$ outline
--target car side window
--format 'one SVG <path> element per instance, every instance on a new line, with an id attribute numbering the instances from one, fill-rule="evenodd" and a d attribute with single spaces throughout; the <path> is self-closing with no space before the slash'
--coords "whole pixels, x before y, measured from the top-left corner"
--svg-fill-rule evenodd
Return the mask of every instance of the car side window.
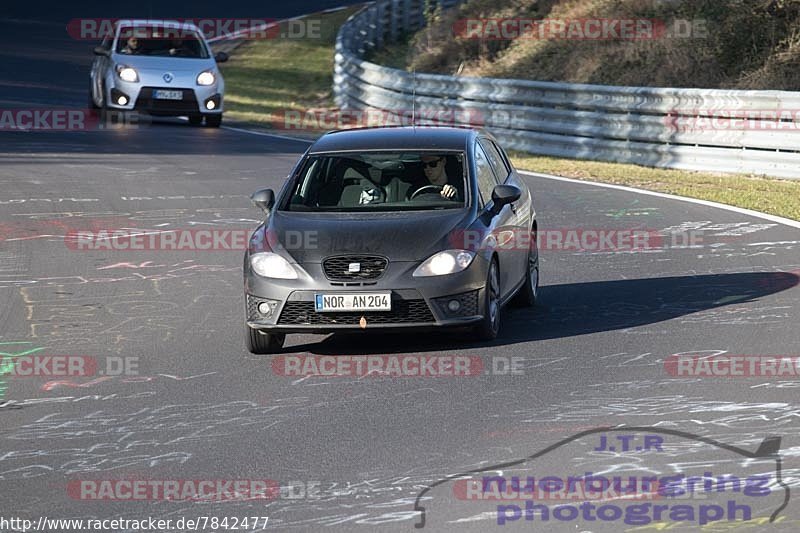
<path id="1" fill-rule="evenodd" d="M 488 204 L 491 200 L 493 188 L 497 185 L 497 180 L 488 157 L 480 145 L 476 143 L 475 148 L 475 161 L 477 173 L 477 183 L 484 205 Z"/>
<path id="2" fill-rule="evenodd" d="M 113 41 L 112 37 L 108 35 L 106 35 L 103 40 L 100 46 L 106 50 L 111 50 L 112 41 Z"/>
<path id="3" fill-rule="evenodd" d="M 495 172 L 500 183 L 505 182 L 510 173 L 510 169 L 507 167 L 503 157 L 499 152 L 496 146 L 490 141 L 486 139 L 482 139 L 480 143 L 488 157 L 491 166 Z"/>
<path id="4" fill-rule="evenodd" d="M 507 153 L 497 142 L 491 142 L 500 154 L 509 173 L 513 172 L 513 166 Z"/>

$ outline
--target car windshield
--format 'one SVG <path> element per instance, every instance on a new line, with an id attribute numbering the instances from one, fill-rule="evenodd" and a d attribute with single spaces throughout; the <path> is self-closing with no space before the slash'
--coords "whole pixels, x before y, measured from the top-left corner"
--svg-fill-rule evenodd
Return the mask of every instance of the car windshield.
<path id="1" fill-rule="evenodd" d="M 453 209 L 465 207 L 465 192 L 464 154 L 459 152 L 403 151 L 399 152 L 380 152 L 311 155 L 305 160 L 288 196 L 281 207 L 285 211 L 329 211 L 352 212 Z"/>
<path id="2" fill-rule="evenodd" d="M 151 26 L 122 27 L 117 43 L 116 52 L 120 54 L 165 57 L 199 58 L 204 59 L 208 58 L 209 54 L 202 40 L 196 31 L 185 29 Z"/>

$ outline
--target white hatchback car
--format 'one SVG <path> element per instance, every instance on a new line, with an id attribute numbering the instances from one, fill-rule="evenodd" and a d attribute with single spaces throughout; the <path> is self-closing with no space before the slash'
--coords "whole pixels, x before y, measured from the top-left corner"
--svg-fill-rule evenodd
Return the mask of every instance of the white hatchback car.
<path id="1" fill-rule="evenodd" d="M 204 119 L 207 126 L 219 127 L 222 121 L 223 107 L 224 81 L 216 63 L 227 61 L 228 57 L 223 51 L 214 56 L 208 43 L 200 30 L 194 24 L 163 20 L 123 20 L 115 22 L 113 34 L 106 37 L 94 51 L 95 57 L 90 76 L 89 106 L 96 109 L 123 111 L 137 111 L 155 116 L 187 116 L 191 124 L 200 125 Z"/>

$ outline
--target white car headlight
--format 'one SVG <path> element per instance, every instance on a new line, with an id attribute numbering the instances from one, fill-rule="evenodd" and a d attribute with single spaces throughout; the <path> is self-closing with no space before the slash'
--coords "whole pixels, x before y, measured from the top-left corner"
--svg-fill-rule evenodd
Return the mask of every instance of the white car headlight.
<path id="1" fill-rule="evenodd" d="M 437 276 L 456 273 L 465 270 L 471 263 L 475 256 L 474 252 L 463 250 L 447 250 L 433 255 L 421 264 L 413 273 L 413 277 L 418 277 Z"/>
<path id="2" fill-rule="evenodd" d="M 121 80 L 128 82 L 138 82 L 139 80 L 138 73 L 134 68 L 123 65 L 117 65 L 116 68 L 117 73 Z"/>
<path id="3" fill-rule="evenodd" d="M 284 279 L 297 279 L 297 272 L 288 261 L 279 255 L 271 252 L 259 252 L 250 256 L 250 263 L 253 271 L 260 276 L 269 278 Z"/>
<path id="4" fill-rule="evenodd" d="M 215 82 L 215 78 L 214 74 L 210 71 L 204 71 L 199 74 L 196 81 L 198 85 L 207 86 L 211 85 Z"/>

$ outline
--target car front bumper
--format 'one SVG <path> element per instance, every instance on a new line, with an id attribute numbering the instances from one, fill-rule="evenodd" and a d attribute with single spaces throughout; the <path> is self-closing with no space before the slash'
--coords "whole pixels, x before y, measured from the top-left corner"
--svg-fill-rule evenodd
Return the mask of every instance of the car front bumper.
<path id="1" fill-rule="evenodd" d="M 113 85 L 107 89 L 106 100 L 108 108 L 116 110 L 138 111 L 144 113 L 160 116 L 181 116 L 201 114 L 222 114 L 224 106 L 223 95 L 217 83 L 207 86 L 171 86 L 145 85 L 140 82 L 126 82 L 116 79 Z M 160 99 L 154 98 L 155 90 L 182 91 L 183 97 L 179 100 Z M 127 103 L 123 105 L 118 104 L 119 96 L 124 96 Z M 210 100 L 214 102 L 214 109 L 208 109 L 207 104 Z"/>
<path id="2" fill-rule="evenodd" d="M 263 278 L 252 273 L 245 263 L 245 298 L 246 320 L 249 327 L 267 332 L 286 333 L 296 332 L 327 333 L 344 330 L 354 330 L 457 327 L 474 324 L 483 318 L 484 289 L 489 263 L 479 255 L 465 271 L 444 276 L 415 278 L 411 275 L 420 262 L 390 263 L 381 277 L 370 282 L 347 285 L 330 281 L 325 277 L 321 264 L 303 264 L 297 280 L 278 280 Z M 391 311 L 315 312 L 315 294 L 334 294 L 338 292 L 345 293 L 391 292 Z M 276 302 L 275 309 L 268 317 L 258 311 L 259 304 L 268 300 Z M 459 309 L 454 313 L 446 305 L 452 300 L 459 300 Z"/>

